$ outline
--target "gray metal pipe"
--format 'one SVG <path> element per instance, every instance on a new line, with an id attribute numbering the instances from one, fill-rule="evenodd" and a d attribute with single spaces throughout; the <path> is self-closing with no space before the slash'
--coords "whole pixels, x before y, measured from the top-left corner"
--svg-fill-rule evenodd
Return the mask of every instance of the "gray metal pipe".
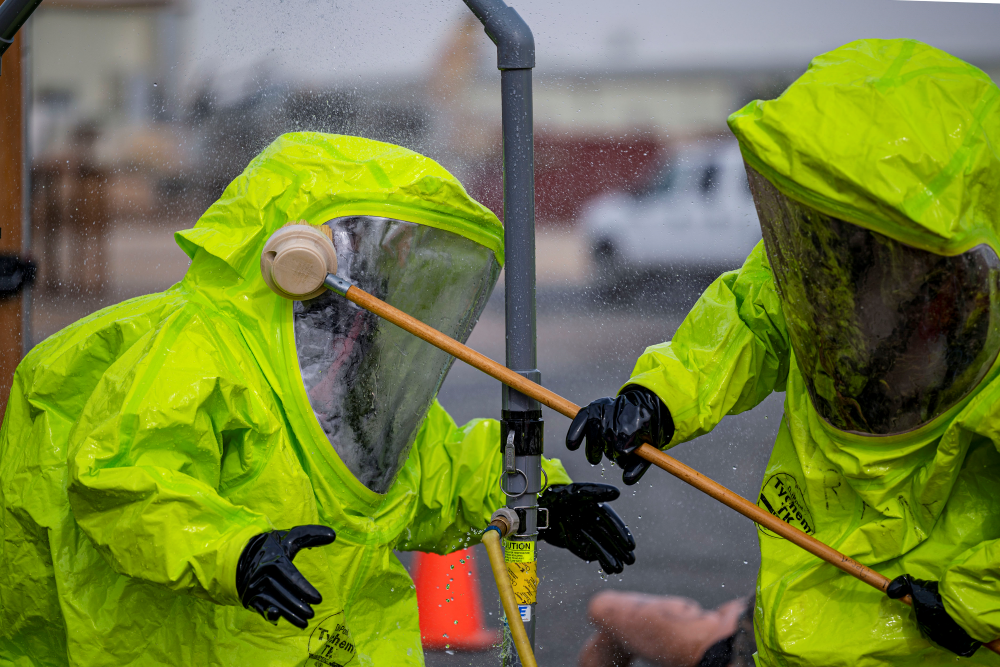
<path id="1" fill-rule="evenodd" d="M 513 8 L 509 7 L 501 0 L 464 0 L 466 4 L 483 25 L 487 35 L 497 47 L 498 55 L 498 69 L 534 68 L 535 63 L 535 52 L 533 36 L 529 27 Z"/>
<path id="2" fill-rule="evenodd" d="M 536 329 L 536 288 L 532 97 L 532 69 L 513 69 L 501 71 L 501 83 L 503 122 L 503 166 L 505 250 L 506 255 L 505 278 L 506 359 L 508 368 L 521 372 L 537 370 Z M 504 403 L 504 409 L 518 411 L 539 410 L 541 404 L 511 389 Z"/>
<path id="3" fill-rule="evenodd" d="M 503 163 L 503 210 L 505 237 L 505 308 L 506 366 L 536 382 L 541 380 L 537 365 L 536 335 L 533 128 L 532 69 L 535 64 L 534 39 L 530 29 L 516 11 L 501 0 L 463 0 L 483 25 L 486 33 L 497 47 L 497 65 L 501 73 Z M 501 443 L 504 456 L 504 487 L 508 492 L 506 507 L 516 510 L 521 521 L 518 534 L 506 537 L 508 541 L 522 544 L 513 552 L 526 553 L 524 546 L 531 549 L 530 576 L 534 576 L 535 553 L 538 531 L 537 493 L 542 489 L 541 458 L 544 437 L 540 403 L 504 386 L 502 398 Z M 519 605 L 531 645 L 535 646 L 536 604 Z M 516 654 L 505 651 L 504 662 L 507 667 L 519 665 Z"/>

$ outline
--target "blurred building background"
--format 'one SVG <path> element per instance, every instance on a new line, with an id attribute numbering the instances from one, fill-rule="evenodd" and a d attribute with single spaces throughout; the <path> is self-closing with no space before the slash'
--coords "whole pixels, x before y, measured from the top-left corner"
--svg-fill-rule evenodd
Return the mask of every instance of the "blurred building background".
<path id="1" fill-rule="evenodd" d="M 190 226 L 256 153 L 283 131 L 308 130 L 357 134 L 407 146 L 442 161 L 484 204 L 501 213 L 499 79 L 492 45 L 460 3 L 439 1 L 417 8 L 389 3 L 299 3 L 278 13 L 267 4 L 209 0 L 46 0 L 30 23 L 32 98 L 30 126 L 33 184 L 33 255 L 41 268 L 32 311 L 32 338 L 36 341 L 99 306 L 164 287 L 182 276 L 187 259 L 172 246 L 171 231 Z M 1000 72 L 1000 49 L 993 38 L 997 12 L 987 8 L 851 0 L 834 8 L 775 0 L 747 9 L 723 0 L 714 0 L 696 9 L 641 2 L 621 5 L 549 2 L 519 7 L 535 31 L 539 54 L 535 80 L 537 211 L 541 249 L 540 279 L 586 283 L 594 251 L 573 229 L 587 203 L 610 190 L 642 195 L 683 150 L 726 136 L 726 115 L 756 97 L 773 97 L 805 69 L 810 56 L 855 37 L 913 35 L 965 56 L 992 73 Z"/>
<path id="2" fill-rule="evenodd" d="M 28 23 L 32 101 L 30 110 L 28 146 L 31 155 L 32 219 L 31 250 L 40 270 L 33 293 L 31 335 L 35 342 L 81 315 L 126 296 L 162 288 L 183 271 L 183 261 L 149 281 L 128 285 L 131 257 L 155 268 L 158 249 L 144 250 L 134 237 L 146 230 L 174 228 L 179 217 L 197 216 L 199 206 L 190 197 L 192 178 L 190 133 L 177 97 L 177 60 L 185 18 L 180 4 L 171 0 L 48 0 Z"/>

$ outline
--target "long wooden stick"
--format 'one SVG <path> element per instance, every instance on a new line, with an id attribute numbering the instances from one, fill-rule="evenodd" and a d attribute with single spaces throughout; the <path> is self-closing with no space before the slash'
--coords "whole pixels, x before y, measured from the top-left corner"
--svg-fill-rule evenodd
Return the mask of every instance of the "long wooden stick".
<path id="1" fill-rule="evenodd" d="M 890 582 L 889 578 L 873 570 L 776 517 L 748 500 L 649 444 L 643 444 L 635 451 L 641 458 L 664 470 L 812 554 L 864 582 L 885 593 Z M 537 384 L 360 289 L 351 285 L 345 295 L 350 301 L 396 325 L 527 396 L 572 419 L 580 412 L 580 406 Z M 984 644 L 991 651 L 1000 654 L 1000 639 Z M 912 606 L 911 598 L 907 596 L 900 600 Z"/>

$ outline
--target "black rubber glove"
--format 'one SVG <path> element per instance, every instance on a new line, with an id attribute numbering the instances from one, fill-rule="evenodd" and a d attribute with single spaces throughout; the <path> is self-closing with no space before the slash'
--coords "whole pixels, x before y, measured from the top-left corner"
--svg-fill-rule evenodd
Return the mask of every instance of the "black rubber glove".
<path id="1" fill-rule="evenodd" d="M 581 410 L 573 420 L 566 436 L 566 446 L 574 452 L 586 437 L 586 455 L 589 462 L 595 465 L 599 463 L 603 455 L 623 468 L 623 484 L 636 484 L 651 464 L 633 453 L 642 443 L 647 443 L 659 449 L 665 448 L 674 434 L 674 424 L 668 409 L 654 393 L 647 389 L 636 386 L 628 386 L 615 398 L 604 398 L 596 400 Z"/>
<path id="2" fill-rule="evenodd" d="M 634 553 L 635 541 L 630 532 L 616 512 L 605 503 L 618 499 L 620 491 L 612 485 L 597 483 L 574 483 L 550 486 L 539 496 L 538 505 L 549 510 L 549 528 L 540 531 L 539 538 L 555 546 L 567 549 L 587 562 L 598 560 L 606 574 L 616 574 L 622 572 L 625 566 L 635 563 Z"/>
<path id="3" fill-rule="evenodd" d="M 938 582 L 913 578 L 905 574 L 891 580 L 886 592 L 889 598 L 898 599 L 910 594 L 920 631 L 927 638 L 943 648 L 964 657 L 972 656 L 981 645 L 981 642 L 974 640 L 945 610 L 942 599 L 938 591 Z"/>
<path id="4" fill-rule="evenodd" d="M 277 624 L 279 618 L 283 617 L 295 626 L 304 629 L 314 613 L 310 605 L 321 603 L 322 597 L 291 562 L 301 549 L 327 545 L 335 540 L 336 535 L 333 529 L 319 525 L 297 526 L 287 531 L 274 531 L 255 536 L 247 543 L 238 562 L 236 576 L 236 588 L 243 606 L 255 610 L 268 621 Z"/>

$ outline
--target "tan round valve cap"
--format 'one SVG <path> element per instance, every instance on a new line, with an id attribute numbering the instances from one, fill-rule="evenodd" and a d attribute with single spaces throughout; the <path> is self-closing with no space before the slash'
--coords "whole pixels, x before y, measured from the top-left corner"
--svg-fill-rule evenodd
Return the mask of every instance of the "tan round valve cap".
<path id="1" fill-rule="evenodd" d="M 328 273 L 336 273 L 337 267 L 336 251 L 331 239 L 319 228 L 311 225 L 297 223 L 284 226 L 272 234 L 265 245 L 261 257 L 261 274 L 270 289 L 281 296 L 294 300 L 307 300 L 319 296 L 325 289 L 323 283 Z"/>

